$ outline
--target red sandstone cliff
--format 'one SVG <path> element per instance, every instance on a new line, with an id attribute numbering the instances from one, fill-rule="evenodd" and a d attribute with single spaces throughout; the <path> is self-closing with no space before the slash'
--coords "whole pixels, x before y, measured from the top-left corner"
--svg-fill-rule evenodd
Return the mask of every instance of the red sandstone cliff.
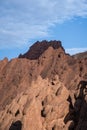
<path id="1" fill-rule="evenodd" d="M 71 56 L 68 54 L 66 54 L 64 49 L 60 41 L 44 41 L 40 42 L 37 42 L 33 45 L 31 47 L 28 52 L 23 55 L 19 55 L 19 58 L 11 59 L 13 60 L 9 61 L 5 58 L 4 60 L 0 61 L 0 130 L 81 130 L 86 130 L 87 128 L 87 116 L 86 112 L 87 104 L 87 95 L 86 97 L 87 91 L 87 61 L 86 52 L 79 55 Z"/>

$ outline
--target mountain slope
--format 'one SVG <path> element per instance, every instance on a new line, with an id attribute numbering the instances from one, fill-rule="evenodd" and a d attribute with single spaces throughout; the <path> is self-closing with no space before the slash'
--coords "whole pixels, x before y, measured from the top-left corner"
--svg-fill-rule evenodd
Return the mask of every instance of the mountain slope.
<path id="1" fill-rule="evenodd" d="M 79 130 L 81 127 L 81 130 L 86 130 L 87 128 L 86 124 L 87 124 L 86 120 L 87 118 L 86 112 L 87 104 L 86 105 L 87 99 L 86 95 L 87 93 L 86 87 L 87 85 L 87 58 L 82 56 L 81 54 L 77 56 L 71 56 L 68 54 L 66 54 L 64 49 L 60 41 L 43 41 L 41 42 L 37 42 L 33 45 L 31 47 L 25 54 L 21 55 L 20 54 L 18 58 L 13 59 L 9 61 L 5 58 L 4 60 L 0 61 L 0 130 L 56 130 Z M 84 123 L 84 128 L 83 126 Z"/>

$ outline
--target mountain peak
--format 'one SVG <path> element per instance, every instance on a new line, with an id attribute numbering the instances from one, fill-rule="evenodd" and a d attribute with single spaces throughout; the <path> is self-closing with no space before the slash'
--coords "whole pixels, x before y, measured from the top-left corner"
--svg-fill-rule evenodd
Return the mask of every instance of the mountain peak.
<path id="1" fill-rule="evenodd" d="M 22 56 L 20 53 L 19 58 L 25 58 L 33 60 L 33 59 L 37 59 L 50 47 L 52 47 L 54 49 L 62 48 L 62 50 L 65 51 L 63 47 L 62 46 L 62 45 L 61 41 L 55 41 L 57 40 L 52 41 L 48 41 L 44 40 L 40 42 L 38 41 L 32 45 L 28 51 L 24 54 Z"/>

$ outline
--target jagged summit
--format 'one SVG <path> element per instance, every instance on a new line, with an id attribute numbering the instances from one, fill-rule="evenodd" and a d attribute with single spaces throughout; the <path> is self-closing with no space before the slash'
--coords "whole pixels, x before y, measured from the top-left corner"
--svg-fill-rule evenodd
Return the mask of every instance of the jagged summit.
<path id="1" fill-rule="evenodd" d="M 63 52 L 64 50 L 64 48 L 62 46 L 61 41 L 55 41 L 57 40 L 52 41 L 48 41 L 44 40 L 40 42 L 38 41 L 34 44 L 32 45 L 28 51 L 29 52 L 27 52 L 23 55 L 21 55 L 20 53 L 19 58 L 27 58 L 32 60 L 33 59 L 37 59 L 50 47 L 52 47 L 54 49 L 62 48 Z"/>

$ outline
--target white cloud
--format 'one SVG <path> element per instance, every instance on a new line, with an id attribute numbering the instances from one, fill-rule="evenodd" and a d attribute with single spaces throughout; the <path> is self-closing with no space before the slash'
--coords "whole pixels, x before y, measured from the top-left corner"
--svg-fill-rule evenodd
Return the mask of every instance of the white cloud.
<path id="1" fill-rule="evenodd" d="M 50 30 L 49 32 L 50 27 L 55 25 L 56 23 L 60 23 L 72 18 L 76 16 L 85 17 L 87 16 L 87 4 L 86 0 L 46 0 L 7 0 L 0 0 L 0 48 L 4 48 L 9 46 L 12 47 L 20 46 L 24 44 L 28 41 L 32 39 L 41 38 L 45 38 L 50 35 Z"/>
<path id="2" fill-rule="evenodd" d="M 65 49 L 66 51 L 66 53 L 68 53 L 72 55 L 78 53 L 87 51 L 87 48 L 68 48 L 70 49 Z"/>

